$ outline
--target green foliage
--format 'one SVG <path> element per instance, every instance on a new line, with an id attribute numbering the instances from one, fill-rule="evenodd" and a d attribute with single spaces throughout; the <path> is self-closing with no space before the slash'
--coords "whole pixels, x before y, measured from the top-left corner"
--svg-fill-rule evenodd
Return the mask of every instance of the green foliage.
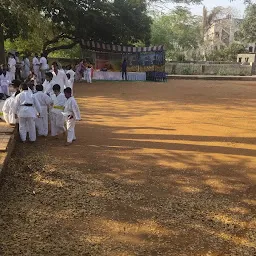
<path id="1" fill-rule="evenodd" d="M 49 56 L 51 58 L 64 58 L 77 59 L 81 58 L 81 56 L 82 54 L 80 45 L 77 45 L 73 47 L 74 48 L 64 50 L 60 50 L 50 53 Z"/>
<path id="2" fill-rule="evenodd" d="M 237 54 L 246 52 L 244 45 L 236 43 L 232 43 L 229 47 L 223 48 L 225 49 L 216 50 L 207 55 L 206 58 L 209 61 L 236 61 L 237 59 Z"/>
<path id="3" fill-rule="evenodd" d="M 250 42 L 255 42 L 256 40 L 256 4 L 250 4 L 246 9 L 245 13 L 245 17 L 241 25 L 239 36 L 241 40 L 249 43 Z"/>
<path id="4" fill-rule="evenodd" d="M 179 60 L 182 53 L 183 55 L 185 51 L 198 48 L 202 38 L 200 34 L 200 25 L 201 21 L 199 17 L 193 15 L 188 9 L 184 8 L 178 7 L 167 15 L 163 15 L 155 19 L 151 27 L 151 40 L 152 44 L 164 44 L 167 50 L 166 54 L 167 58 L 175 60 Z"/>
<path id="5" fill-rule="evenodd" d="M 14 47 L 23 52 L 28 52 L 42 51 L 46 54 L 59 50 L 72 48 L 78 44 L 81 44 L 82 40 L 92 40 L 110 43 L 120 43 L 124 44 L 141 42 L 145 44 L 149 44 L 151 19 L 147 13 L 147 4 L 146 0 L 116 0 L 112 1 L 106 0 L 82 0 L 78 1 L 62 0 L 48 1 L 50 0 L 26 0 L 22 1 L 18 0 L 2 0 L 0 6 L 0 19 L 4 16 L 4 27 L 5 39 L 11 39 L 7 43 L 8 47 Z"/>

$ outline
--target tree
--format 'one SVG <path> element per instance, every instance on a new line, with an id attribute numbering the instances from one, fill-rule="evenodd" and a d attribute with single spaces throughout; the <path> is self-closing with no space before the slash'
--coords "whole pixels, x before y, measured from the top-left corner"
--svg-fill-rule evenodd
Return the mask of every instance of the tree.
<path id="1" fill-rule="evenodd" d="M 206 54 L 206 59 L 209 61 L 235 61 L 237 60 L 237 56 L 239 53 L 243 53 L 246 52 L 244 45 L 243 45 L 239 43 L 234 43 L 230 45 L 230 46 L 223 49 L 213 51 L 207 55 Z"/>
<path id="2" fill-rule="evenodd" d="M 172 59 L 176 59 L 188 51 L 198 48 L 201 41 L 200 24 L 201 19 L 197 16 L 194 16 L 188 9 L 179 7 L 167 14 L 168 15 L 163 15 L 155 19 L 152 25 L 151 30 L 151 40 L 152 44 L 164 44 L 167 50 L 166 53 L 168 57 Z"/>
<path id="3" fill-rule="evenodd" d="M 240 40 L 248 43 L 256 41 L 256 4 L 250 4 L 246 9 L 245 13 L 245 17 L 241 25 L 240 32 L 238 36 L 240 39 Z"/>

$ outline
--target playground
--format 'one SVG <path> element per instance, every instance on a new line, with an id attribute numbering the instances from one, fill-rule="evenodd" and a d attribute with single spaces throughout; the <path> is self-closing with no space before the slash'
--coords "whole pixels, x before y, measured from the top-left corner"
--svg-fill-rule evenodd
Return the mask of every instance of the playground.
<path id="1" fill-rule="evenodd" d="M 204 81 L 170 80 L 166 83 L 144 82 L 96 82 L 90 85 L 82 83 L 75 84 L 74 93 L 80 107 L 82 119 L 76 126 L 77 141 L 69 147 L 64 147 L 65 139 L 40 138 L 35 144 L 17 144 L 0 188 L 0 256 L 23 255 L 45 255 L 122 256 L 153 256 L 157 255 L 176 256 L 256 255 L 256 86 L 255 82 L 231 81 Z"/>

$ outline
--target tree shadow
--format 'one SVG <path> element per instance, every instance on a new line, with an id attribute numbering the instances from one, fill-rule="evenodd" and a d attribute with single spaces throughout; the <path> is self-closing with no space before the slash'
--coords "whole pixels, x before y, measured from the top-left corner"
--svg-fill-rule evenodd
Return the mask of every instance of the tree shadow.
<path id="1" fill-rule="evenodd" d="M 255 138 L 246 132 L 237 136 L 224 132 L 220 136 L 194 129 L 194 134 L 182 133 L 173 120 L 169 123 L 163 123 L 157 119 L 159 109 L 166 108 L 171 96 L 172 103 L 181 100 L 182 94 L 168 95 L 151 104 L 159 95 L 156 88 L 151 96 L 140 93 L 142 88 L 139 83 L 136 90 L 129 95 L 123 95 L 123 87 L 120 92 L 112 95 L 107 94 L 107 88 L 103 86 L 86 88 L 88 95 L 86 101 L 88 106 L 81 108 L 86 120 L 77 124 L 77 141 L 70 147 L 63 147 L 64 140 L 41 139 L 34 145 L 18 145 L 1 190 L 0 197 L 0 247 L 4 255 L 41 255 L 142 255 L 254 255 L 256 251 L 255 221 L 256 203 Z M 198 102 L 197 110 L 214 115 L 214 108 L 220 103 L 213 94 L 209 104 L 215 102 L 213 108 L 205 109 L 204 100 Z M 195 89 L 184 85 L 173 85 L 174 89 L 179 86 L 190 89 L 185 93 L 196 95 Z M 225 115 L 215 123 L 222 124 Z M 180 115 L 181 122 L 187 121 L 186 117 Z M 213 83 L 207 87 L 212 86 L 221 91 L 219 87 Z M 197 93 L 204 97 L 204 90 Z M 167 107 L 167 112 L 171 113 L 171 107 Z M 134 97 L 134 101 L 128 102 Z"/>

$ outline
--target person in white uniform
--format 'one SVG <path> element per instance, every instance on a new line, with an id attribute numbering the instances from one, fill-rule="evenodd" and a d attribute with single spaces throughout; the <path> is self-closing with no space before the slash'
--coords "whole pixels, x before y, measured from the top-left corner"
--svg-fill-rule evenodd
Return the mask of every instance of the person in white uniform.
<path id="1" fill-rule="evenodd" d="M 56 85 L 57 83 L 60 87 L 60 91 L 62 94 L 64 90 L 68 85 L 67 77 L 64 71 L 59 69 L 59 64 L 58 66 L 57 62 L 53 62 L 52 67 L 53 80 Z"/>
<path id="2" fill-rule="evenodd" d="M 41 112 L 39 117 L 37 118 L 36 118 L 35 122 L 39 137 L 40 136 L 45 136 L 45 138 L 48 134 L 48 108 L 52 105 L 53 101 L 52 100 L 47 94 L 43 93 L 43 86 L 41 85 L 36 85 L 36 91 L 37 91 L 34 95 L 35 97 L 38 101 L 41 107 Z"/>
<path id="3" fill-rule="evenodd" d="M 53 79 L 53 74 L 50 72 L 46 72 L 45 76 L 45 80 L 43 84 L 43 92 L 49 96 L 51 96 L 53 93 L 53 89 L 52 89 L 55 83 Z"/>
<path id="4" fill-rule="evenodd" d="M 72 90 L 69 86 L 68 88 L 64 89 L 64 93 L 67 100 L 65 104 L 65 106 L 63 114 L 65 118 L 66 127 L 67 131 L 67 141 L 65 145 L 68 146 L 72 144 L 72 142 L 76 140 L 75 131 L 75 127 L 76 121 L 80 121 L 81 119 L 80 111 L 78 105 L 76 101 L 72 95 Z"/>
<path id="5" fill-rule="evenodd" d="M 72 90 L 73 92 L 73 83 L 71 79 L 71 77 L 69 73 L 66 74 L 68 80 L 68 84 L 67 89 L 69 86 Z"/>
<path id="6" fill-rule="evenodd" d="M 53 104 L 50 113 L 51 132 L 51 136 L 56 137 L 62 133 L 66 132 L 65 131 L 64 122 L 64 117 L 62 113 L 64 110 L 64 106 L 67 100 L 64 94 L 60 92 L 60 85 L 56 84 L 53 87 L 53 91 L 55 93 L 51 95 L 51 100 L 52 98 Z"/>
<path id="7" fill-rule="evenodd" d="M 34 57 L 32 62 L 33 66 L 33 71 L 36 76 L 37 83 L 38 82 L 40 82 L 40 69 L 39 71 L 40 67 L 40 63 L 38 58 L 38 54 L 35 54 L 35 57 Z"/>
<path id="8" fill-rule="evenodd" d="M 30 62 L 28 57 L 26 56 L 24 56 L 23 60 L 24 64 L 23 69 L 23 78 L 26 79 L 27 79 L 30 73 Z"/>
<path id="9" fill-rule="evenodd" d="M 20 60 L 19 56 L 19 52 L 17 52 L 15 53 L 16 67 L 15 78 L 19 80 L 22 80 L 21 74 L 22 66 L 22 62 Z"/>
<path id="10" fill-rule="evenodd" d="M 9 86 L 12 82 L 14 79 L 12 81 L 13 75 L 9 72 L 8 71 L 7 65 L 3 65 L 2 75 L 1 73 L 0 78 L 0 93 L 4 93 L 5 95 L 9 95 Z"/>
<path id="11" fill-rule="evenodd" d="M 15 56 L 13 54 L 9 54 L 8 64 L 9 68 L 9 71 L 11 75 L 11 81 L 14 80 L 15 80 L 16 67 L 16 63 Z"/>
<path id="12" fill-rule="evenodd" d="M 19 87 L 21 83 L 21 81 L 19 80 L 14 80 L 12 86 L 14 90 L 13 94 L 8 98 L 5 101 L 2 110 L 4 119 L 6 122 L 7 123 L 11 125 L 15 125 L 17 123 L 17 119 L 15 117 L 14 108 L 15 104 L 15 100 L 16 96 L 20 93 Z"/>
<path id="13" fill-rule="evenodd" d="M 18 116 L 19 120 L 19 131 L 22 142 L 26 142 L 27 131 L 29 134 L 29 140 L 32 142 L 36 141 L 36 134 L 35 119 L 37 116 L 37 112 L 39 116 L 41 112 L 41 108 L 40 105 L 38 101 L 31 92 L 28 91 L 28 87 L 26 83 L 22 84 L 21 84 L 20 88 L 21 92 L 20 94 L 16 96 L 14 111 L 16 119 Z"/>
<path id="14" fill-rule="evenodd" d="M 40 63 L 41 80 L 40 82 L 43 82 L 45 79 L 45 74 L 47 70 L 48 68 L 49 70 L 49 67 L 47 61 L 47 60 L 44 54 L 41 54 Z"/>
<path id="15" fill-rule="evenodd" d="M 70 74 L 70 79 L 73 85 L 75 80 L 75 75 L 76 73 L 72 68 L 70 64 L 67 68 L 68 70 L 67 69 L 66 74 Z"/>
<path id="16" fill-rule="evenodd" d="M 86 77 L 87 83 L 92 83 L 92 66 L 89 64 L 86 70 Z"/>

